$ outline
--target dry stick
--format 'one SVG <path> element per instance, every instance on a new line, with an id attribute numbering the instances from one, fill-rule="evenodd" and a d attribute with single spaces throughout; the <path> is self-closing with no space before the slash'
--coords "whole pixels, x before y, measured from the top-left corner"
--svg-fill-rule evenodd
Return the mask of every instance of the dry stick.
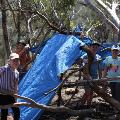
<path id="1" fill-rule="evenodd" d="M 90 86 L 94 91 L 96 93 L 100 96 L 107 102 L 112 106 L 115 108 L 116 108 L 116 111 L 117 109 L 120 113 L 120 102 L 119 102 L 113 98 L 108 94 L 102 90 L 102 89 L 97 86 L 95 86 L 95 85 L 90 83 Z"/>
<path id="2" fill-rule="evenodd" d="M 60 107 L 54 107 L 48 106 L 41 104 L 35 103 L 37 104 L 32 104 L 25 102 L 18 102 L 20 103 L 16 103 L 8 105 L 3 105 L 5 106 L 1 105 L 0 104 L 0 108 L 7 109 L 5 108 L 15 107 L 26 106 L 27 107 L 36 108 L 48 111 L 53 112 L 57 112 L 62 113 L 60 112 L 64 113 L 69 114 L 73 116 L 86 116 L 90 114 L 95 112 L 95 109 L 83 110 L 73 110 L 67 107 L 62 106 Z"/>
<path id="3" fill-rule="evenodd" d="M 9 0 L 6 0 L 7 3 L 10 9 L 10 11 L 12 11 L 14 23 L 15 25 L 16 30 L 17 28 L 17 24 L 16 23 L 14 10 L 12 8 L 9 2 L 7 1 Z"/>
<path id="4" fill-rule="evenodd" d="M 77 116 L 85 116 L 95 112 L 95 109 L 83 110 L 73 110 L 67 107 L 61 106 L 62 107 L 57 107 L 45 106 L 47 105 L 37 103 L 33 100 L 29 98 L 22 96 L 20 96 L 16 94 L 13 96 L 21 99 L 27 100 L 29 102 L 21 102 L 8 105 L 0 105 L 0 108 L 4 108 L 5 110 L 5 108 L 16 107 L 25 106 L 34 108 L 38 108 L 44 110 L 52 112 L 61 112 L 72 115 Z"/>
<path id="5" fill-rule="evenodd" d="M 115 77 L 113 78 L 103 78 L 99 79 L 87 80 L 82 80 L 77 82 L 79 83 L 72 82 L 68 83 L 66 83 L 62 86 L 65 87 L 73 87 L 77 85 L 77 83 L 80 87 L 80 84 L 82 86 L 87 83 L 89 82 L 90 83 L 94 83 L 99 84 L 103 82 L 107 82 L 116 81 L 116 80 L 120 81 L 120 77 Z"/>
<path id="6" fill-rule="evenodd" d="M 71 100 L 75 95 L 75 92 L 68 101 L 64 104 L 65 106 L 69 104 Z M 77 82 L 76 85 L 77 83 L 75 90 L 76 93 L 78 86 L 79 88 L 79 83 L 78 85 L 79 81 L 77 81 Z M 79 69 L 79 80 L 81 77 L 81 69 Z M 83 68 L 82 64 L 81 67 L 82 68 Z"/>
<path id="7" fill-rule="evenodd" d="M 77 84 L 77 86 L 76 86 L 74 94 L 70 97 L 70 99 L 63 105 L 65 106 L 69 104 L 72 99 L 75 95 L 76 94 L 75 91 L 76 92 L 78 87 L 80 86 Z M 76 82 L 78 83 L 78 81 Z"/>
<path id="8" fill-rule="evenodd" d="M 57 102 L 57 106 L 60 106 L 61 104 L 61 100 L 63 103 L 63 100 L 61 94 L 62 87 L 60 87 L 57 92 L 58 97 Z M 60 77 L 60 80 L 64 80 L 63 79 L 64 74 L 62 73 Z"/>
<path id="9" fill-rule="evenodd" d="M 37 103 L 33 100 L 24 96 L 21 96 L 17 94 L 12 95 L 16 98 L 24 99 L 25 100 L 32 104 L 36 104 Z"/>

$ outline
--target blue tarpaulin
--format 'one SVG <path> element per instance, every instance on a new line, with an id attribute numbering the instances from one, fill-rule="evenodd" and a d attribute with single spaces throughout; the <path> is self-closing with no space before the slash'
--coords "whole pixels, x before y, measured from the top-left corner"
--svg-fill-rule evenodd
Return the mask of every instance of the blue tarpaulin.
<path id="1" fill-rule="evenodd" d="M 73 36 L 69 36 L 58 34 L 57 34 L 47 41 L 47 42 L 40 52 L 31 68 L 27 73 L 20 83 L 19 86 L 19 94 L 22 96 L 24 96 L 32 99 L 38 103 L 48 105 L 51 101 L 55 94 L 55 91 L 50 93 L 50 94 L 46 95 L 43 93 L 46 93 L 57 86 L 61 83 L 61 81 L 58 76 L 66 70 L 73 64 L 75 60 L 83 54 L 83 52 L 84 51 L 80 50 L 80 45 L 84 43 L 82 41 Z M 34 108 L 26 107 L 21 107 L 21 120 L 38 120 L 43 112 L 43 110 Z M 86 44 L 92 42 L 90 38 L 89 41 L 85 40 Z M 24 101 L 20 99 L 19 99 L 19 101 Z"/>
<path id="2" fill-rule="evenodd" d="M 46 44 L 40 53 L 37 57 L 34 64 L 33 64 L 31 68 L 22 80 L 19 85 L 19 93 L 22 97 L 23 96 L 30 98 L 34 100 L 38 103 L 48 105 L 55 94 L 55 92 L 51 92 L 51 93 L 47 95 L 43 94 L 49 91 L 59 85 L 61 81 L 58 77 L 58 75 L 68 69 L 80 55 L 81 51 L 80 49 L 80 45 L 83 44 L 80 40 L 73 36 L 68 36 L 59 34 L 57 35 L 56 35 L 49 40 L 48 40 Z M 39 119 L 43 111 L 44 110 L 27 107 L 21 107 L 21 120 L 35 120 Z M 19 101 L 24 101 L 20 99 Z"/>

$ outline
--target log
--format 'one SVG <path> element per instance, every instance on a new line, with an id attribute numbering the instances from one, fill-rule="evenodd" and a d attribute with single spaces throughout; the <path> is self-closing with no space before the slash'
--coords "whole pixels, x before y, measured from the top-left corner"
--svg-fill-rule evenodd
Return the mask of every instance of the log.
<path id="1" fill-rule="evenodd" d="M 99 95 L 101 97 L 113 107 L 120 112 L 120 102 L 111 97 L 110 95 L 105 92 L 100 88 L 97 86 L 91 83 L 90 86 L 93 90 L 93 91 Z"/>
<path id="2" fill-rule="evenodd" d="M 85 86 L 83 85 L 91 83 L 96 83 L 98 85 L 103 82 L 107 82 L 116 81 L 116 80 L 120 81 L 120 77 L 115 77 L 113 78 L 103 78 L 99 79 L 87 80 L 82 80 L 75 82 L 68 82 L 63 85 L 63 87 L 73 87 L 77 85 L 81 86 Z"/>

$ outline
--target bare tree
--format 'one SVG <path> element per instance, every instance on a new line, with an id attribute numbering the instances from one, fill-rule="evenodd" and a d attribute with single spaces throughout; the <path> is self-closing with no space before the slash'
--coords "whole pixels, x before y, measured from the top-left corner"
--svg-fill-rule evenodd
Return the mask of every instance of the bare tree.
<path id="1" fill-rule="evenodd" d="M 4 9 L 6 9 L 5 6 L 5 1 L 3 0 L 0 1 L 1 3 L 2 11 L 1 9 L 2 13 L 2 25 L 3 35 L 5 48 L 6 53 L 7 53 L 6 55 L 7 59 L 10 53 L 10 43 L 8 37 L 7 24 L 6 10 Z"/>
<path id="2" fill-rule="evenodd" d="M 88 7 L 96 12 L 96 14 L 100 19 L 102 22 L 106 24 L 106 26 L 112 28 L 113 31 L 117 33 L 115 34 L 118 34 L 118 39 L 119 41 L 120 32 L 119 34 L 120 29 L 119 31 L 120 26 L 119 28 L 120 24 L 120 18 L 118 17 L 117 10 L 119 10 L 118 8 L 120 4 L 120 2 L 118 1 L 112 1 L 112 3 L 108 2 L 106 2 L 106 4 L 101 0 L 96 0 L 96 2 L 98 6 L 97 6 L 90 0 L 84 0 L 84 1 Z"/>

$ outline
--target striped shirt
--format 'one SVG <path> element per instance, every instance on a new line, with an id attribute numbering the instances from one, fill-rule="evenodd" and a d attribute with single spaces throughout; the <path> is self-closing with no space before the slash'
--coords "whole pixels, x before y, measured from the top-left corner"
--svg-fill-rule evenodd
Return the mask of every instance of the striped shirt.
<path id="1" fill-rule="evenodd" d="M 18 85 L 19 73 L 15 68 L 14 72 L 9 65 L 5 65 L 7 66 L 0 67 L 0 93 L 7 94 L 17 94 L 18 92 Z"/>

